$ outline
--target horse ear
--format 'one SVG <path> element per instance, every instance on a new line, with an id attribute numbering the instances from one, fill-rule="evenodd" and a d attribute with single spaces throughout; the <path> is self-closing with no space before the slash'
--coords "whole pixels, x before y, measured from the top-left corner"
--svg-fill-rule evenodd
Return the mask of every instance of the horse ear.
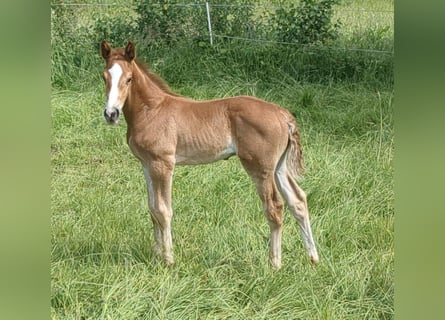
<path id="1" fill-rule="evenodd" d="M 101 54 L 102 56 L 106 61 L 109 57 L 111 52 L 111 47 L 108 43 L 107 41 L 103 40 L 101 43 Z"/>
<path id="2" fill-rule="evenodd" d="M 134 43 L 131 41 L 129 41 L 125 49 L 125 57 L 130 63 L 136 56 L 135 46 Z"/>

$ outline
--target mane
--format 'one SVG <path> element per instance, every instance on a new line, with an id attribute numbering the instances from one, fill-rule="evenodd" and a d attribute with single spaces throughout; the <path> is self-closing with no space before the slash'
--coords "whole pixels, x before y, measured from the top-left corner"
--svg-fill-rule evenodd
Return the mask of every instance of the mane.
<path id="1" fill-rule="evenodd" d="M 134 60 L 137 65 L 161 90 L 170 95 L 181 97 L 178 93 L 173 92 L 166 82 L 159 76 L 151 71 L 147 63 L 137 58 Z M 114 61 L 117 60 L 125 60 L 125 50 L 122 48 L 113 48 L 110 55 L 110 60 Z"/>
<path id="2" fill-rule="evenodd" d="M 137 58 L 134 60 L 137 65 L 158 87 L 166 93 L 175 96 L 182 96 L 178 94 L 177 93 L 173 92 L 166 82 L 159 76 L 151 71 L 149 68 L 148 64 Z"/>

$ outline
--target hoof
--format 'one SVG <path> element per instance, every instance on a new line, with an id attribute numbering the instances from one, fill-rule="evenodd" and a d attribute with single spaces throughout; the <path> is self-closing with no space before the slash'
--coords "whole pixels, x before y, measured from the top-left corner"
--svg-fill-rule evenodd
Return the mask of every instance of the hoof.
<path id="1" fill-rule="evenodd" d="M 316 265 L 319 263 L 319 259 L 318 256 L 310 256 L 310 260 L 311 264 Z"/>
<path id="2" fill-rule="evenodd" d="M 279 261 L 275 259 L 271 260 L 270 261 L 270 262 L 272 269 L 276 271 L 280 270 L 282 265 L 281 266 L 281 261 Z"/>
<path id="3" fill-rule="evenodd" d="M 165 256 L 164 261 L 167 266 L 172 266 L 174 264 L 174 260 L 172 256 L 168 256 L 170 257 L 166 257 Z"/>

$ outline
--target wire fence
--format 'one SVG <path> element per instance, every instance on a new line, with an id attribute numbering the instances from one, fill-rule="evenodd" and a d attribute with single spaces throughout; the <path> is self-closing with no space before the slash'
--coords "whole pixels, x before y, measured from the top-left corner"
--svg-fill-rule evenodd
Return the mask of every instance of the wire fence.
<path id="1" fill-rule="evenodd" d="M 134 5 L 122 3 L 52 3 L 51 7 L 63 6 L 67 7 L 71 6 L 76 7 L 121 7 L 135 7 Z M 285 6 L 267 5 L 245 4 L 225 4 L 211 3 L 211 7 L 237 8 L 256 8 L 271 9 L 286 8 Z M 172 3 L 167 6 L 176 7 L 204 7 L 207 3 Z M 393 13 L 393 10 L 382 10 L 352 9 L 342 9 L 342 11 L 351 11 L 358 12 L 356 11 L 367 12 L 376 12 Z M 164 6 L 160 3 L 149 3 L 149 5 L 154 6 Z"/>
<path id="2" fill-rule="evenodd" d="M 137 6 L 120 3 L 59 3 L 51 4 L 51 40 L 58 38 L 63 41 L 83 41 L 87 38 L 95 37 L 94 33 L 117 38 L 134 38 L 134 32 L 145 32 L 147 36 L 154 40 L 164 38 L 169 38 L 191 40 L 199 38 L 203 41 L 207 41 L 212 45 L 216 42 L 225 40 L 250 42 L 262 44 L 294 46 L 310 50 L 336 50 L 388 55 L 394 55 L 393 42 L 394 29 L 393 10 L 375 10 L 339 8 L 335 10 L 333 17 L 340 25 L 340 35 L 339 40 L 331 44 L 309 45 L 291 41 L 281 41 L 276 39 L 273 32 L 268 32 L 274 29 L 268 19 L 276 11 L 287 7 L 272 5 L 234 4 L 206 3 L 187 3 L 163 4 L 155 3 L 146 5 L 163 11 L 166 21 L 156 22 L 165 24 L 165 28 L 156 30 L 150 26 L 150 20 L 145 23 L 149 26 L 143 30 L 137 25 L 141 18 L 137 11 Z M 171 20 L 185 16 L 194 16 L 194 19 L 181 20 L 177 23 Z M 248 15 L 249 23 L 244 21 Z"/>

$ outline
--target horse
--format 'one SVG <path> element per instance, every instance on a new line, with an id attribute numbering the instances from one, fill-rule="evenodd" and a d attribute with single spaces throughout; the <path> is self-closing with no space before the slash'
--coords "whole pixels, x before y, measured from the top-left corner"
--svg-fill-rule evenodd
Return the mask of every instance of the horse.
<path id="1" fill-rule="evenodd" d="M 314 264 L 318 263 L 319 259 L 311 229 L 306 194 L 296 182 L 303 169 L 303 158 L 297 122 L 287 109 L 251 96 L 240 96 L 204 101 L 199 101 L 174 93 L 163 80 L 149 69 L 144 62 L 136 58 L 135 44 L 130 40 L 124 48 L 112 48 L 107 41 L 103 40 L 100 45 L 100 51 L 106 65 L 103 74 L 106 90 L 106 101 L 104 116 L 107 123 L 117 125 L 122 112 L 127 124 L 126 140 L 131 152 L 141 162 L 148 193 L 148 205 L 153 226 L 154 242 L 153 247 L 154 255 L 169 265 L 174 263 L 171 229 L 172 212 L 172 184 L 175 165 L 193 165 L 210 163 L 237 155 L 243 167 L 254 183 L 270 228 L 269 261 L 274 269 L 281 269 L 281 243 L 284 205 L 281 194 L 298 223 L 301 232 L 303 243 L 310 261 Z"/>

